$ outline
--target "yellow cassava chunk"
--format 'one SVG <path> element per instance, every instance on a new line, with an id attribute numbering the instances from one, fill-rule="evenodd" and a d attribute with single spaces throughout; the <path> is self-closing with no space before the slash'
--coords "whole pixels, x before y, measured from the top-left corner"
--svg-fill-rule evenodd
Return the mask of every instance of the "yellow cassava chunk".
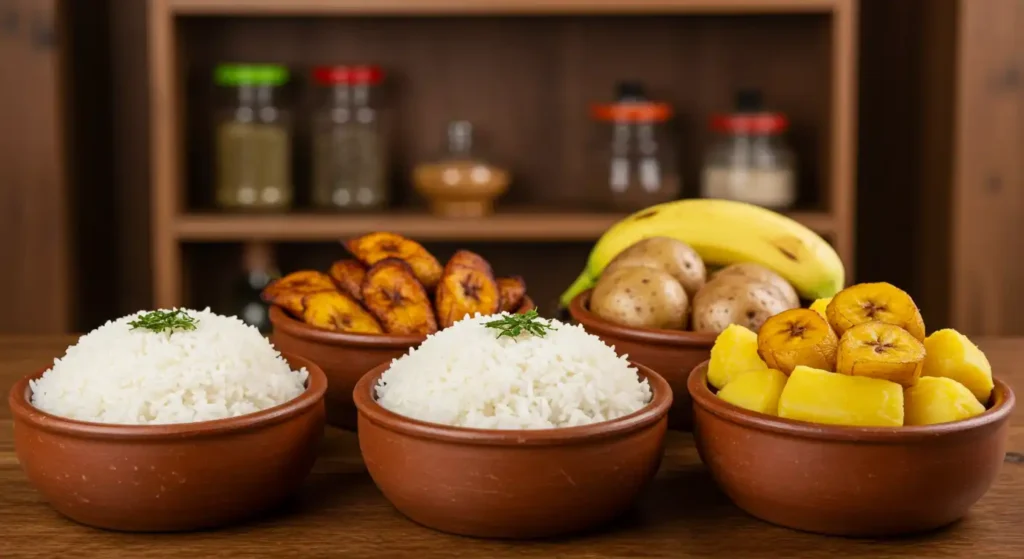
<path id="1" fill-rule="evenodd" d="M 778 412 L 779 417 L 822 424 L 890 427 L 903 425 L 904 415 L 903 388 L 898 384 L 887 380 L 838 374 L 799 365 L 792 371 L 779 399 Z"/>
<path id="2" fill-rule="evenodd" d="M 717 395 L 722 399 L 736 406 L 756 412 L 772 415 L 777 415 L 779 398 L 787 381 L 787 376 L 777 369 L 762 369 L 741 374 L 722 388 Z"/>
<path id="3" fill-rule="evenodd" d="M 831 297 L 828 298 L 818 299 L 813 302 L 809 308 L 817 313 L 827 320 L 827 308 L 828 304 L 832 301 Z"/>
<path id="4" fill-rule="evenodd" d="M 983 413 L 985 408 L 969 389 L 953 379 L 942 377 L 921 377 L 915 385 L 904 390 L 905 425 L 927 425 L 960 421 Z"/>
<path id="5" fill-rule="evenodd" d="M 926 353 L 921 376 L 936 377 L 945 377 L 955 380 L 969 389 L 982 404 L 987 404 L 994 386 L 991 366 L 984 353 L 964 335 L 952 329 L 944 329 L 932 333 L 924 342 Z"/>
<path id="6" fill-rule="evenodd" d="M 758 354 L 757 335 L 752 331 L 740 325 L 732 324 L 718 335 L 712 348 L 707 377 L 709 383 L 717 389 L 721 389 L 741 374 L 755 370 L 769 368 Z"/>

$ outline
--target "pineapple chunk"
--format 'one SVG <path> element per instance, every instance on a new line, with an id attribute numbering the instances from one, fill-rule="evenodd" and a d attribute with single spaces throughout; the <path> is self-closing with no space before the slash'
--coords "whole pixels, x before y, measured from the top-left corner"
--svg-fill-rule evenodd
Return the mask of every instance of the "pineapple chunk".
<path id="1" fill-rule="evenodd" d="M 721 389 L 732 380 L 742 374 L 750 371 L 769 368 L 758 354 L 757 334 L 743 326 L 732 324 L 719 334 L 711 350 L 711 354 L 707 377 L 710 384 L 717 389 Z"/>
<path id="2" fill-rule="evenodd" d="M 741 374 L 722 388 L 718 393 L 718 397 L 730 403 L 739 407 L 764 414 L 777 415 L 779 398 L 787 381 L 787 376 L 777 369 L 762 369 Z"/>
<path id="3" fill-rule="evenodd" d="M 964 335 L 952 329 L 944 329 L 932 333 L 925 341 L 926 354 L 921 375 L 931 377 L 945 377 L 955 380 L 970 390 L 983 406 L 988 403 L 994 386 L 990 364 L 983 352 Z"/>
<path id="4" fill-rule="evenodd" d="M 903 388 L 898 384 L 887 380 L 838 374 L 799 365 L 792 372 L 779 400 L 778 411 L 779 417 L 824 424 L 855 426 L 878 426 L 887 427 L 904 425 Z"/>
<path id="5" fill-rule="evenodd" d="M 942 377 L 922 377 L 915 386 L 904 389 L 905 425 L 926 425 L 952 422 L 970 418 L 984 412 L 985 408 L 977 399 L 969 389 L 953 379 Z"/>
<path id="6" fill-rule="evenodd" d="M 809 308 L 817 313 L 827 320 L 827 308 L 828 304 L 833 300 L 830 296 L 829 298 L 817 299 L 811 304 Z"/>

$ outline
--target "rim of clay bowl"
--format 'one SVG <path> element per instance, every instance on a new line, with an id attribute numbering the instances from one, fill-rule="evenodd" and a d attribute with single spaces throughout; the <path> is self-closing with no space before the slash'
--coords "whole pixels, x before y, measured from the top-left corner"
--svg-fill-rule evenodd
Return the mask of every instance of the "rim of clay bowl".
<path id="1" fill-rule="evenodd" d="M 46 431 L 88 439 L 146 440 L 182 439 L 231 434 L 280 423 L 301 414 L 323 400 L 327 385 L 327 379 L 322 369 L 310 360 L 300 356 L 282 352 L 282 356 L 291 364 L 306 368 L 309 374 L 306 388 L 299 396 L 282 404 L 253 413 L 229 418 L 188 423 L 131 425 L 88 422 L 56 416 L 35 408 L 29 401 L 30 386 L 29 381 L 41 377 L 51 366 L 21 378 L 12 388 L 7 398 L 13 417 Z"/>
<path id="2" fill-rule="evenodd" d="M 881 427 L 861 427 L 818 424 L 766 415 L 735 406 L 718 398 L 708 387 L 706 376 L 709 361 L 705 361 L 692 370 L 687 381 L 687 387 L 694 404 L 718 417 L 736 424 L 758 430 L 821 440 L 855 442 L 902 443 L 973 431 L 1006 421 L 1015 405 L 1015 396 L 1011 388 L 998 378 L 994 378 L 993 405 L 980 415 L 961 421 L 923 426 Z"/>
<path id="3" fill-rule="evenodd" d="M 717 337 L 717 333 L 701 333 L 689 331 L 644 328 L 625 326 L 613 323 L 589 311 L 589 303 L 593 289 L 589 289 L 578 295 L 570 302 L 569 311 L 572 318 L 584 326 L 589 332 L 602 336 L 607 336 L 660 345 L 669 345 L 679 347 L 690 347 L 709 348 L 714 342 Z"/>
<path id="4" fill-rule="evenodd" d="M 390 367 L 392 363 L 381 364 L 362 376 L 356 385 L 353 394 L 353 399 L 358 411 L 370 421 L 389 430 L 424 439 L 476 445 L 499 446 L 550 446 L 581 443 L 619 436 L 647 427 L 666 417 L 671 406 L 673 397 L 667 381 L 648 367 L 634 362 L 629 363 L 649 382 L 652 392 L 652 400 L 636 412 L 619 418 L 583 426 L 542 429 L 509 430 L 460 427 L 431 423 L 407 417 L 388 410 L 379 405 L 373 392 L 379 378 Z"/>
<path id="5" fill-rule="evenodd" d="M 288 315 L 284 310 L 272 304 L 269 310 L 269 318 L 274 327 L 294 337 L 325 345 L 356 346 L 395 349 L 406 348 L 420 344 L 425 340 L 427 336 L 417 335 L 370 334 L 335 332 L 313 327 Z"/>

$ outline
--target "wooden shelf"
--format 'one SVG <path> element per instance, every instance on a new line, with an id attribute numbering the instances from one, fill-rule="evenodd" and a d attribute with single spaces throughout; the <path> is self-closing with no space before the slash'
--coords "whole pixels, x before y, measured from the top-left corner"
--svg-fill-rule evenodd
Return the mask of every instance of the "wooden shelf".
<path id="1" fill-rule="evenodd" d="M 166 0 L 171 12 L 180 15 L 247 15 L 251 16 L 310 15 L 564 15 L 584 14 L 591 15 L 636 14 L 688 14 L 826 13 L 835 9 L 838 0 L 371 0 Z"/>
<path id="2" fill-rule="evenodd" d="M 571 242 L 596 240 L 608 228 L 628 214 L 537 211 L 522 210 L 502 212 L 487 218 L 463 220 L 443 219 L 425 213 L 333 214 L 300 213 L 279 215 L 186 214 L 175 220 L 174 232 L 179 240 L 189 242 L 226 242 L 254 240 L 292 242 L 332 241 L 377 230 L 393 231 L 423 241 Z M 829 214 L 821 212 L 802 212 L 789 215 L 822 235 L 831 235 L 834 231 L 834 221 Z"/>

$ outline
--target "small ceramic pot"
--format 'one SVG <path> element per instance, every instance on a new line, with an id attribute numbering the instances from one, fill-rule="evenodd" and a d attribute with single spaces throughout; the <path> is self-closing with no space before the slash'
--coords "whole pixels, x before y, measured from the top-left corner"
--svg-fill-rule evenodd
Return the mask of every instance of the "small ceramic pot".
<path id="1" fill-rule="evenodd" d="M 368 371 L 382 364 L 388 364 L 425 340 L 426 336 L 375 334 L 358 334 L 334 332 L 316 328 L 293 318 L 277 306 L 270 306 L 269 317 L 274 329 L 269 339 L 279 351 L 303 356 L 319 365 L 327 376 L 328 384 L 326 397 L 327 421 L 330 425 L 350 430 L 356 430 L 356 411 L 352 399 L 353 390 L 358 380 Z"/>
<path id="2" fill-rule="evenodd" d="M 691 370 L 700 363 L 708 359 L 717 334 L 659 329 L 636 328 L 615 324 L 590 312 L 589 303 L 592 290 L 587 290 L 573 299 L 569 307 L 570 316 L 590 333 L 599 337 L 607 344 L 613 346 L 619 355 L 627 355 L 630 359 L 648 366 L 665 378 L 674 393 L 674 402 L 669 415 L 669 428 L 678 430 L 689 431 L 692 425 L 692 404 L 685 386 Z"/>
<path id="3" fill-rule="evenodd" d="M 598 424 L 568 428 L 535 430 L 486 430 L 454 427 L 413 420 L 384 409 L 375 400 L 375 387 L 387 364 L 369 372 L 357 385 L 354 396 L 359 413 L 359 444 L 369 473 L 386 498 L 402 513 L 421 525 L 445 532 L 476 537 L 523 539 L 567 534 L 600 526 L 624 512 L 657 472 L 662 457 L 667 413 L 673 396 L 665 380 L 646 367 L 634 364 L 652 386 L 653 402 L 631 415 Z"/>
<path id="4" fill-rule="evenodd" d="M 720 487 L 737 506 L 756 517 L 778 525 L 821 534 L 860 537 L 894 536 L 930 531 L 959 520 L 990 488 L 1003 462 L 1014 395 L 1006 384 L 996 379 L 992 405 L 985 413 L 967 420 L 939 425 L 890 428 L 864 428 L 822 425 L 778 418 L 742 409 L 721 400 L 708 388 L 705 363 L 694 369 L 687 384 L 694 403 L 695 420 L 694 433 L 698 451 Z"/>
<path id="5" fill-rule="evenodd" d="M 172 425 L 125 425 L 90 423 L 62 418 L 42 412 L 30 404 L 30 380 L 41 377 L 42 370 L 15 383 L 8 398 L 14 422 L 14 443 L 17 456 L 30 482 L 57 511 L 82 524 L 112 530 L 142 532 L 182 531 L 220 527 L 253 517 L 282 502 L 299 488 L 312 468 L 324 429 L 323 397 L 328 383 L 321 369 L 305 358 L 284 354 L 292 368 L 305 367 L 309 373 L 306 391 L 291 401 L 260 412 L 227 419 Z"/>

